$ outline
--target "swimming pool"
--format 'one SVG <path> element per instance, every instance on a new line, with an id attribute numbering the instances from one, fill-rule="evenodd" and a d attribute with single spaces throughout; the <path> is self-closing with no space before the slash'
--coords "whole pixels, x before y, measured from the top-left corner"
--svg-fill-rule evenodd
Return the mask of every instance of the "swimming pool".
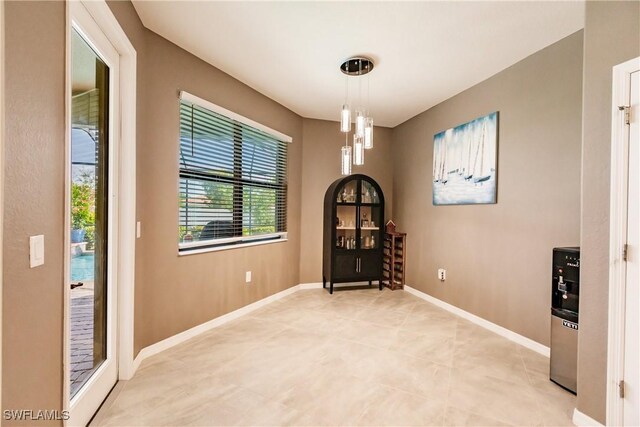
<path id="1" fill-rule="evenodd" d="M 71 280 L 73 281 L 94 280 L 94 254 L 89 254 L 71 258 Z"/>

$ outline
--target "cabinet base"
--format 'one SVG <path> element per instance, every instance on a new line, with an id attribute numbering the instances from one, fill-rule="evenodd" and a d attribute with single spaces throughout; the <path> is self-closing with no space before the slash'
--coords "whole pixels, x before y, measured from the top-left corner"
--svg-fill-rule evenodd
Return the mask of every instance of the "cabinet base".
<path id="1" fill-rule="evenodd" d="M 333 294 L 334 289 L 342 291 L 343 290 L 350 290 L 367 289 L 372 287 L 374 280 L 368 280 L 368 285 L 360 285 L 346 286 L 334 287 L 334 282 L 328 282 L 324 276 L 323 278 L 323 290 L 328 288 L 329 294 Z M 384 285 L 382 280 L 377 280 L 379 290 L 382 292 Z M 348 282 L 335 282 L 338 283 L 350 283 Z"/>

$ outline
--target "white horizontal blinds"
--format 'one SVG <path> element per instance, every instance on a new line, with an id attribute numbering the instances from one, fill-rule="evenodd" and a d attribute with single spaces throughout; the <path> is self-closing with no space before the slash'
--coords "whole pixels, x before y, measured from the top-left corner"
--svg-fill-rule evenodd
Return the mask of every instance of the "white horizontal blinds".
<path id="1" fill-rule="evenodd" d="M 181 248 L 206 245 L 227 244 L 265 238 L 279 238 L 286 231 L 287 159 L 287 142 L 277 136 L 204 107 L 183 98 L 180 104 L 180 206 L 179 225 Z"/>

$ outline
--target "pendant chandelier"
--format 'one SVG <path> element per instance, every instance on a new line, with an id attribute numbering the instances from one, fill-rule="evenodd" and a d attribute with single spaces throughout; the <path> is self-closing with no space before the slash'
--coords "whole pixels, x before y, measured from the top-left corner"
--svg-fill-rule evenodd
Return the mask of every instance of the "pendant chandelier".
<path id="1" fill-rule="evenodd" d="M 342 149 L 342 175 L 351 175 L 351 164 L 359 166 L 364 164 L 364 151 L 373 148 L 373 119 L 370 117 L 368 109 L 369 99 L 369 78 L 367 78 L 367 104 L 363 106 L 362 91 L 362 79 L 358 79 L 358 93 L 357 100 L 351 100 L 357 104 L 353 115 L 355 118 L 355 130 L 353 134 L 353 150 L 349 143 L 349 136 L 352 126 L 352 111 L 350 107 L 349 92 L 349 77 L 360 77 L 365 75 L 372 71 L 374 67 L 374 63 L 371 59 L 363 57 L 354 57 L 348 59 L 341 64 L 340 69 L 345 75 L 345 100 L 342 106 L 340 118 L 340 130 L 345 133 L 345 145 Z"/>

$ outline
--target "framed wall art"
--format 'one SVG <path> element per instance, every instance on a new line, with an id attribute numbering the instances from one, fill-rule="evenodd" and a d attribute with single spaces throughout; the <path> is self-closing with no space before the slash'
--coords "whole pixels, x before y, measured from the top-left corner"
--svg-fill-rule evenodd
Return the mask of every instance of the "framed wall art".
<path id="1" fill-rule="evenodd" d="M 494 112 L 468 122 L 446 130 L 434 135 L 433 154 L 433 174 L 432 178 L 433 192 L 433 205 L 493 204 L 497 202 L 497 154 L 498 132 L 498 112 Z"/>

